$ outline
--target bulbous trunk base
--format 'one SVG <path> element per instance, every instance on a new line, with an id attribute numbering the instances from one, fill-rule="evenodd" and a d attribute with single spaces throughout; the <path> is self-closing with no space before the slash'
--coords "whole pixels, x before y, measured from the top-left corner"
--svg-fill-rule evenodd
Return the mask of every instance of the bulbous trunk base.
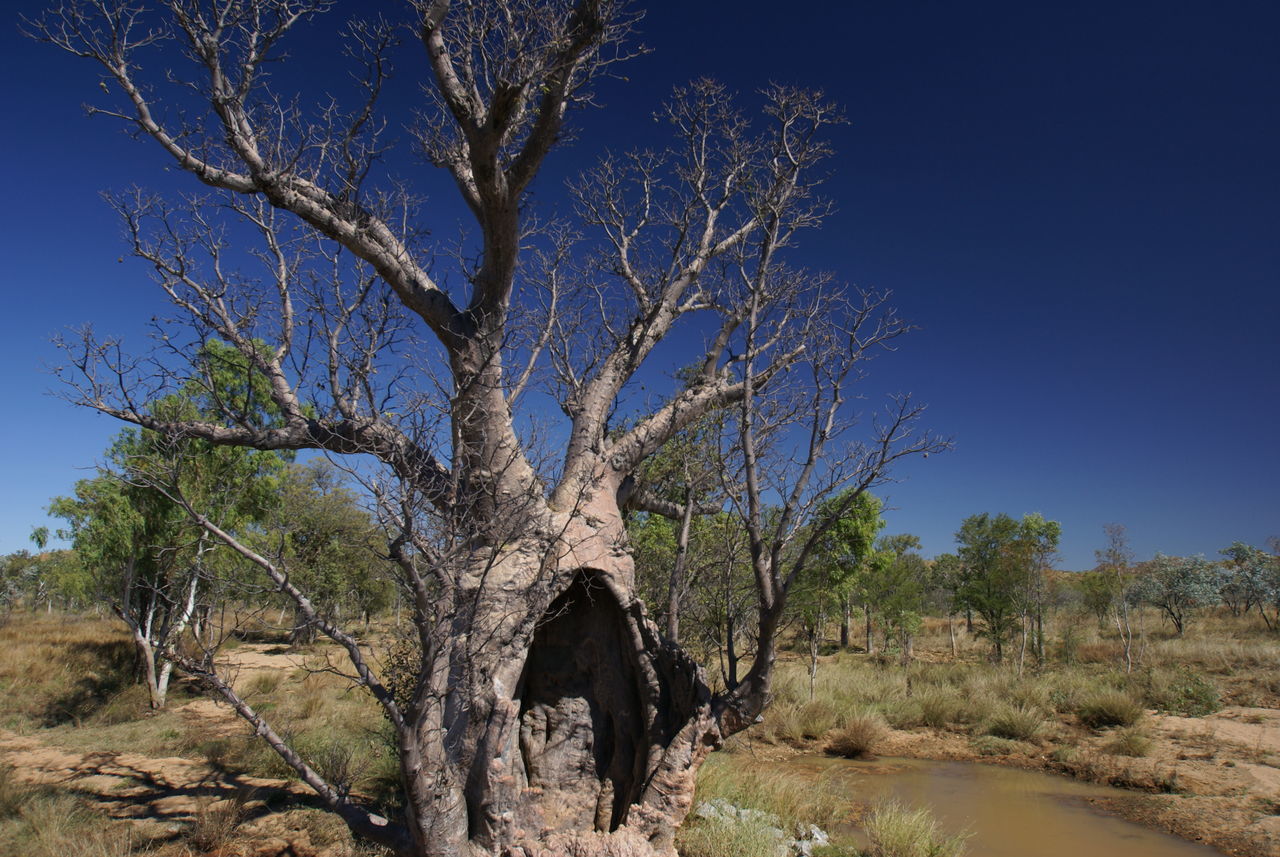
<path id="1" fill-rule="evenodd" d="M 527 857 L 550 855 L 615 855 L 619 857 L 675 857 L 674 832 L 691 807 L 696 770 L 720 738 L 711 715 L 710 694 L 695 663 L 677 647 L 664 642 L 636 600 L 624 602 L 606 571 L 583 570 L 538 621 L 512 701 L 518 706 L 518 726 L 496 767 L 506 775 L 473 779 L 468 790 L 471 816 L 494 820 L 482 830 L 472 830 L 472 852 Z"/>

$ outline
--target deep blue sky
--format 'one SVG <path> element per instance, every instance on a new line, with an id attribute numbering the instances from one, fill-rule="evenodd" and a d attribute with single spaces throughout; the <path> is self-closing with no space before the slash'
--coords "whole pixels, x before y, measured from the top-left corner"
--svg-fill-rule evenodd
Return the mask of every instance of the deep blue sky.
<path id="1" fill-rule="evenodd" d="M 929 404 L 928 424 L 956 440 L 956 451 L 899 469 L 905 481 L 888 489 L 890 531 L 918 533 L 928 555 L 952 549 L 952 535 L 964 517 L 978 512 L 1041 513 L 1063 523 L 1062 567 L 1090 567 L 1106 521 L 1125 523 L 1138 554 L 1215 552 L 1236 538 L 1259 545 L 1280 530 L 1280 154 L 1280 7 L 1273 3 L 862 3 L 654 2 L 641 28 L 653 52 L 621 69 L 628 78 L 603 88 L 604 110 L 580 116 L 581 142 L 552 162 L 538 193 L 555 194 L 555 182 L 604 146 L 660 142 L 650 115 L 673 85 L 708 74 L 747 94 L 773 80 L 821 87 L 844 107 L 852 123 L 834 134 L 838 153 L 827 189 L 839 212 L 805 242 L 807 262 L 857 285 L 892 289 L 903 313 L 923 328 L 875 366 L 866 394 L 908 390 Z M 0 553 L 24 547 L 50 496 L 67 492 L 95 461 L 119 425 L 53 398 L 51 335 L 86 321 L 144 346 L 142 323 L 164 308 L 144 269 L 121 257 L 120 228 L 97 193 L 130 185 L 173 186 L 155 146 L 130 139 L 107 119 L 85 119 L 79 104 L 100 97 L 93 68 L 27 40 L 8 27 L 0 55 L 8 93 L 1 145 L 9 203 L 0 213 L 4 260 L 0 342 L 7 409 L 0 426 Z M 297 58 L 303 76 L 333 64 L 315 51 Z M 407 84 L 419 55 L 410 52 L 398 78 Z"/>

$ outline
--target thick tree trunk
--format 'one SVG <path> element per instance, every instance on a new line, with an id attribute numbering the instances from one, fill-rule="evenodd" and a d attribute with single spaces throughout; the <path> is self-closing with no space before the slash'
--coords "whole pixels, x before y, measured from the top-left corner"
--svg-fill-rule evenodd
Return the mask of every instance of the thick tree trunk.
<path id="1" fill-rule="evenodd" d="M 548 556 L 547 540 L 535 537 L 479 569 L 455 601 L 466 608 L 457 619 L 470 633 L 452 635 L 447 650 L 436 651 L 427 665 L 417 730 L 401 740 L 402 771 L 407 782 L 414 855 L 622 855 L 674 857 L 674 832 L 691 807 L 696 769 L 720 740 L 708 689 L 695 662 L 663 638 L 635 596 L 631 558 L 622 548 L 621 516 L 614 511 L 611 520 L 573 518 L 545 521 L 540 531 L 559 535 Z"/>
<path id="2" fill-rule="evenodd" d="M 288 638 L 288 645 L 292 647 L 301 647 L 313 644 L 317 637 L 317 628 L 300 610 L 295 608 L 292 625 Z"/>

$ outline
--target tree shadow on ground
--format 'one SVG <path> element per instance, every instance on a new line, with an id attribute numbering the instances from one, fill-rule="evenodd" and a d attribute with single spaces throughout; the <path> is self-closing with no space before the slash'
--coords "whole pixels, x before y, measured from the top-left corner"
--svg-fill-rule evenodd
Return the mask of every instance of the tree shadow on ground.
<path id="1" fill-rule="evenodd" d="M 54 664 L 49 667 L 64 669 L 75 678 L 70 688 L 53 698 L 45 707 L 42 718 L 43 725 L 49 727 L 71 722 L 79 723 L 99 710 L 111 699 L 135 681 L 136 666 L 133 646 L 127 639 L 102 641 L 80 642 L 61 659 L 64 663 Z"/>

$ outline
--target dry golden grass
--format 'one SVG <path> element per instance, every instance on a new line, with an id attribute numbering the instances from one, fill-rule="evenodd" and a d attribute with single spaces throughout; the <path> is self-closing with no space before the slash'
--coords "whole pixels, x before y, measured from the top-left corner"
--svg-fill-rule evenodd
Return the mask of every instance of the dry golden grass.
<path id="1" fill-rule="evenodd" d="M 721 798 L 738 807 L 760 810 L 775 816 L 788 828 L 798 823 L 813 823 L 828 829 L 845 820 L 852 807 L 837 782 L 797 771 L 791 771 L 752 761 L 742 756 L 712 755 L 698 773 L 697 801 Z"/>
<path id="2" fill-rule="evenodd" d="M 83 618 L 54 614 L 11 614 L 0 627 L 0 725 L 19 730 L 68 722 L 79 722 L 93 714 L 114 696 L 132 685 L 132 643 L 120 623 L 99 617 Z"/>

